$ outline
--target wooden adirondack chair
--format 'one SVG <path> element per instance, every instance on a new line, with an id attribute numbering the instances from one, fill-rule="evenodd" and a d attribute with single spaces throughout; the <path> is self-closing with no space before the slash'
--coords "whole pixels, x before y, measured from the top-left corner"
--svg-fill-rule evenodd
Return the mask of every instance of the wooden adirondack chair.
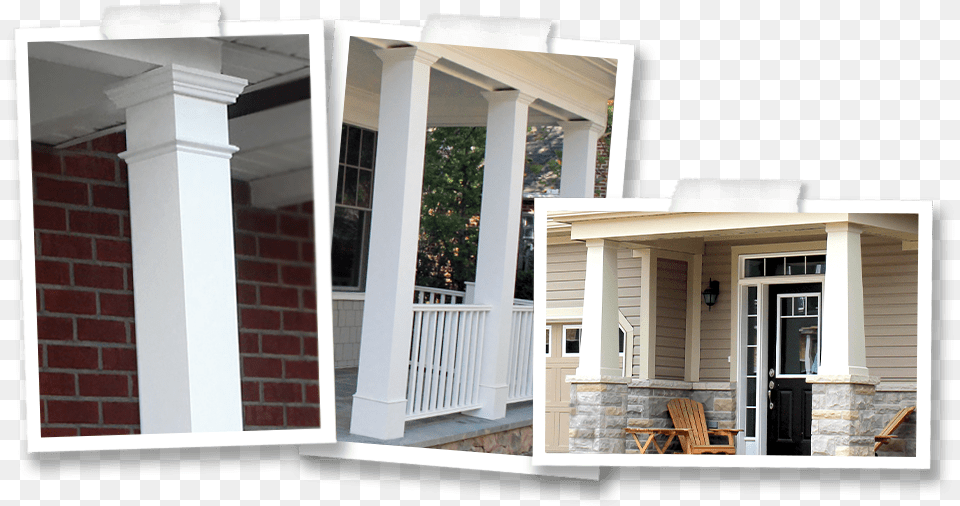
<path id="1" fill-rule="evenodd" d="M 675 427 L 679 428 L 691 429 L 687 436 L 679 436 L 681 445 L 685 454 L 727 454 L 731 455 L 736 453 L 734 437 L 742 429 L 718 429 L 708 430 L 707 427 L 702 403 L 690 399 L 678 398 L 668 401 L 668 408 Z M 725 435 L 728 439 L 728 445 L 716 444 L 710 444 L 709 435 Z"/>
<path id="2" fill-rule="evenodd" d="M 898 436 L 892 434 L 906 419 L 909 415 L 915 411 L 916 406 L 912 406 L 910 407 L 902 408 L 884 428 L 879 435 L 875 436 L 875 455 L 879 448 L 883 445 L 890 442 L 890 439 L 896 438 Z"/>

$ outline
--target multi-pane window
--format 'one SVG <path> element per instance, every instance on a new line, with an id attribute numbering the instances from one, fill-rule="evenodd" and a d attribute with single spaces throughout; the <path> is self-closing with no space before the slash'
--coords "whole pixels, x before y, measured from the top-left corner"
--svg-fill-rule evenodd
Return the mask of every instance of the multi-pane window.
<path id="1" fill-rule="evenodd" d="M 366 264 L 366 253 L 372 204 L 373 179 L 377 134 L 373 131 L 345 124 L 342 128 L 338 175 L 335 199 L 335 208 L 332 249 L 332 283 L 335 287 L 362 289 Z"/>
<path id="2" fill-rule="evenodd" d="M 775 276 L 786 276 L 810 274 L 824 274 L 826 266 L 826 256 L 822 254 L 815 255 L 805 255 L 778 257 L 754 258 L 748 258 L 744 260 L 744 278 Z"/>

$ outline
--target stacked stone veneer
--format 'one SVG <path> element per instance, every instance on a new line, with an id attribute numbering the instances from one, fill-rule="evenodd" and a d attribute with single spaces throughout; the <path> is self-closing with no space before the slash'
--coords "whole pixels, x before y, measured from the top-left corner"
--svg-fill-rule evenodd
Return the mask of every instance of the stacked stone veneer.
<path id="1" fill-rule="evenodd" d="M 594 378 L 570 376 L 568 380 L 571 384 L 571 411 L 569 439 L 569 453 L 625 453 L 625 429 L 627 420 L 627 378 L 610 377 Z"/>
<path id="2" fill-rule="evenodd" d="M 875 414 L 873 426 L 873 434 L 878 434 L 902 407 L 917 406 L 917 388 L 916 383 L 904 383 L 882 382 L 876 386 L 876 391 L 873 404 Z M 916 420 L 917 414 L 915 410 L 893 433 L 897 438 L 891 439 L 889 443 L 882 446 L 875 452 L 879 456 L 916 457 Z"/>
<path id="3" fill-rule="evenodd" d="M 735 428 L 736 418 L 735 383 L 717 382 L 694 382 L 663 380 L 644 380 L 632 379 L 628 387 L 627 414 L 627 427 L 648 428 L 654 427 L 669 428 L 674 427 L 667 404 L 673 398 L 689 398 L 704 404 L 705 417 L 709 428 Z M 626 434 L 626 453 L 638 453 L 639 450 L 632 436 Z M 681 451 L 679 441 L 675 439 L 667 451 L 672 453 Z M 714 442 L 726 444 L 726 437 L 721 437 Z M 647 449 L 647 453 L 657 453 L 652 445 Z"/>
<path id="4" fill-rule="evenodd" d="M 813 383 L 812 430 L 811 452 L 815 456 L 873 456 L 874 437 L 883 425 L 878 425 L 874 405 L 876 386 L 879 382 L 879 378 L 864 376 L 818 376 L 807 378 L 808 383 Z"/>
<path id="5" fill-rule="evenodd" d="M 333 336 L 334 346 L 334 368 L 343 368 L 358 367 L 364 302 L 360 300 L 337 299 L 336 293 L 334 296 L 332 317 L 334 324 Z"/>
<path id="6" fill-rule="evenodd" d="M 431 448 L 440 449 L 514 455 L 532 455 L 532 437 L 533 433 L 532 426 L 527 426 L 452 442 L 432 447 Z"/>

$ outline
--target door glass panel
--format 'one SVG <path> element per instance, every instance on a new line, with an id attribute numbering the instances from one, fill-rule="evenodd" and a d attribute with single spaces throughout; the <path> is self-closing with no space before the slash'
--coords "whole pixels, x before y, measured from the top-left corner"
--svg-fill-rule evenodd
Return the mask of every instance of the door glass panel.
<path id="1" fill-rule="evenodd" d="M 747 304 L 747 309 L 748 315 L 757 315 L 757 292 L 758 288 L 754 286 L 755 287 L 748 287 Z"/>
<path id="2" fill-rule="evenodd" d="M 803 375 L 816 374 L 819 361 L 819 327 L 818 317 L 814 315 L 806 315 L 807 295 L 785 295 L 781 297 L 777 344 L 778 350 L 778 374 L 785 375 Z"/>
<path id="3" fill-rule="evenodd" d="M 550 356 L 550 328 L 546 328 L 546 356 Z"/>
<path id="4" fill-rule="evenodd" d="M 756 375 L 757 371 L 756 350 L 755 346 L 747 349 L 747 373 L 750 375 Z"/>
<path id="5" fill-rule="evenodd" d="M 747 393 L 746 406 L 751 407 L 756 407 L 756 398 L 757 382 L 756 378 L 748 378 L 747 383 L 748 388 Z"/>
<path id="6" fill-rule="evenodd" d="M 757 344 L 757 324 L 758 318 L 755 316 L 751 316 L 747 318 L 747 344 L 753 346 Z"/>
<path id="7" fill-rule="evenodd" d="M 747 408 L 746 413 L 746 437 L 756 437 L 756 408 Z"/>
<path id="8" fill-rule="evenodd" d="M 797 257 L 786 257 L 786 275 L 800 275 L 805 274 L 805 256 L 799 256 Z"/>
<path id="9" fill-rule="evenodd" d="M 813 296 L 809 296 L 807 299 L 806 315 L 817 315 L 819 307 L 819 297 Z"/>
<path id="10" fill-rule="evenodd" d="M 764 259 L 760 258 L 761 259 L 746 259 L 745 262 L 744 273 L 744 277 L 748 278 L 751 277 L 759 277 L 764 275 Z"/>
<path id="11" fill-rule="evenodd" d="M 619 354 L 623 354 L 624 350 L 625 338 L 625 333 L 623 329 L 618 327 L 619 337 Z"/>
<path id="12" fill-rule="evenodd" d="M 777 276 L 784 275 L 785 271 L 785 258 L 781 257 L 779 258 L 767 258 L 766 263 L 765 276 Z"/>
<path id="13" fill-rule="evenodd" d="M 806 271 L 807 274 L 825 274 L 826 262 L 826 255 L 811 255 L 806 257 L 806 262 L 807 266 Z"/>

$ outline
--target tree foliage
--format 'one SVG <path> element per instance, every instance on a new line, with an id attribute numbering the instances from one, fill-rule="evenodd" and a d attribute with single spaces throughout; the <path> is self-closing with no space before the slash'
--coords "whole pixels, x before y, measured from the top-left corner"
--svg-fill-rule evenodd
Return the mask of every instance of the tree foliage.
<path id="1" fill-rule="evenodd" d="M 441 127 L 430 130 L 427 137 L 425 154 L 422 207 L 417 268 L 417 285 L 463 290 L 465 281 L 473 280 L 475 275 L 484 161 L 485 127 Z"/>

